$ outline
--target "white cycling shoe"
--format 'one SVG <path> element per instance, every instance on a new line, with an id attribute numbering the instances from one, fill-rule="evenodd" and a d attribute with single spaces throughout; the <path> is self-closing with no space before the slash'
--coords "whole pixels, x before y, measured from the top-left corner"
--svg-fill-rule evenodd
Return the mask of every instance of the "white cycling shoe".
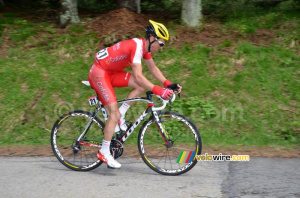
<path id="1" fill-rule="evenodd" d="M 103 154 L 99 151 L 97 154 L 98 159 L 102 161 L 107 164 L 110 168 L 118 169 L 121 168 L 121 164 L 116 161 L 110 153 L 105 155 Z"/>

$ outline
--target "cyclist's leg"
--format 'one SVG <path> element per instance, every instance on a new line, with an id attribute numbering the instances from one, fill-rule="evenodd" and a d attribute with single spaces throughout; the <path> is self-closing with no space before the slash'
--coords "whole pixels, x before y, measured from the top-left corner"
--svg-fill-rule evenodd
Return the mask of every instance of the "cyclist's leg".
<path id="1" fill-rule="evenodd" d="M 114 88 L 115 87 L 131 87 L 133 88 L 128 95 L 127 98 L 131 98 L 138 97 L 144 92 L 144 89 L 137 84 L 134 80 L 133 75 L 132 77 L 131 73 L 123 71 L 119 71 L 121 72 L 113 73 L 111 76 L 111 82 Z M 115 131 L 119 131 L 121 127 L 121 130 L 126 131 L 127 129 L 127 127 L 125 123 L 125 115 L 128 110 L 130 107 L 134 102 L 124 102 L 119 109 L 121 116 L 119 124 L 119 126 L 116 126 Z"/>
<path id="2" fill-rule="evenodd" d="M 116 98 L 111 81 L 109 74 L 104 70 L 99 67 L 94 65 L 91 69 L 89 75 L 89 81 L 92 87 L 97 93 L 100 100 L 104 106 L 106 110 L 108 115 L 108 119 L 105 126 L 104 131 L 104 137 L 102 147 L 98 154 L 98 158 L 106 163 L 110 166 L 115 168 L 119 168 L 122 166 L 110 156 L 110 144 L 112 137 L 114 133 L 114 129 L 117 123 L 120 118 L 120 113 L 116 102 Z"/>
<path id="3" fill-rule="evenodd" d="M 145 89 L 137 84 L 133 76 L 130 76 L 130 77 L 129 81 L 128 86 L 133 88 L 128 95 L 127 98 L 140 97 L 141 95 L 145 90 Z M 135 102 L 131 102 L 129 104 L 131 105 Z"/>
<path id="4" fill-rule="evenodd" d="M 112 137 L 113 136 L 115 127 L 118 122 L 120 118 L 120 115 L 119 108 L 116 102 L 112 103 L 104 106 L 108 114 L 108 119 L 105 126 L 104 131 L 104 140 L 109 141 L 111 141 Z"/>
<path id="5" fill-rule="evenodd" d="M 115 72 L 110 74 L 111 79 L 111 83 L 113 87 L 128 87 L 130 76 L 131 78 L 131 73 L 123 71 L 118 71 L 120 72 Z M 119 111 L 121 115 L 120 120 L 116 126 L 114 131 L 116 132 L 120 131 L 120 128 L 122 131 L 126 131 L 127 130 L 127 126 L 125 123 L 125 115 L 128 110 L 130 107 L 130 106 L 129 102 L 125 102 L 120 106 Z"/>
<path id="6" fill-rule="evenodd" d="M 133 88 L 128 95 L 127 98 L 131 98 L 138 97 L 143 93 L 145 89 L 138 85 L 135 81 L 133 76 L 129 72 L 121 71 L 122 72 L 115 73 L 111 75 L 112 83 L 113 87 L 131 87 Z M 128 105 L 131 105 L 135 102 L 127 102 Z"/>
<path id="7" fill-rule="evenodd" d="M 89 75 L 89 81 L 92 87 L 97 93 L 109 116 L 104 130 L 104 140 L 111 141 L 114 132 L 114 128 L 120 118 L 120 113 L 118 110 L 118 106 L 116 102 L 116 98 L 112 83 L 112 79 L 108 72 L 107 72 L 101 68 L 95 65 L 91 68 Z"/>

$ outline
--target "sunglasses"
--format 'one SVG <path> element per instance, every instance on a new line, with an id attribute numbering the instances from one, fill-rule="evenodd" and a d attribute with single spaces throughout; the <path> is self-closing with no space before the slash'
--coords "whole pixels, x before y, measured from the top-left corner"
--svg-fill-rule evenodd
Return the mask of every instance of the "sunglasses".
<path id="1" fill-rule="evenodd" d="M 155 40 L 158 41 L 158 42 L 161 48 L 162 47 L 165 45 L 162 41 L 161 41 L 156 38 Z"/>

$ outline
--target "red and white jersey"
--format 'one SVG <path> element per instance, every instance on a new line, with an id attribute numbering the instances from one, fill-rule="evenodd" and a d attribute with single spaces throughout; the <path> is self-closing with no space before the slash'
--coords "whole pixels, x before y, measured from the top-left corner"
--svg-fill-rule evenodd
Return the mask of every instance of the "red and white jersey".
<path id="1" fill-rule="evenodd" d="M 152 58 L 152 57 L 150 52 L 146 52 L 145 47 L 145 39 L 141 38 L 136 38 L 128 40 L 127 40 L 117 43 L 110 47 L 101 50 L 95 54 L 95 64 L 98 65 L 108 72 L 115 72 L 122 71 L 125 67 L 130 67 L 132 63 L 137 63 L 141 64 L 141 59 L 143 58 L 147 60 Z"/>

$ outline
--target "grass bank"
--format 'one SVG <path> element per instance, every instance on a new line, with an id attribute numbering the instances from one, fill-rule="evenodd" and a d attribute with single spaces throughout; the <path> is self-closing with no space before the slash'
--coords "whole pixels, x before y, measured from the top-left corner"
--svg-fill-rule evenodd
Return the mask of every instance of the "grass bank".
<path id="1" fill-rule="evenodd" d="M 299 107 L 300 95 L 300 62 L 299 53 L 300 17 L 299 13 L 270 12 L 254 16 L 242 16 L 235 18 L 228 18 L 222 24 L 222 31 L 232 31 L 241 38 L 249 38 L 249 35 L 263 29 L 271 31 L 276 35 L 269 45 L 262 45 L 238 39 L 233 36 L 215 47 L 194 42 L 189 42 L 180 46 L 170 46 L 154 56 L 155 61 L 168 79 L 183 85 L 182 99 L 173 104 L 170 108 L 191 118 L 199 128 L 205 145 L 272 146 L 299 147 L 300 121 L 300 111 Z M 0 145 L 42 145 L 49 144 L 49 139 L 52 126 L 59 115 L 73 109 L 93 110 L 88 104 L 87 97 L 94 95 L 93 91 L 79 82 L 86 79 L 90 68 L 93 62 L 93 56 L 97 49 L 98 36 L 93 32 L 86 29 L 84 23 L 78 26 L 72 25 L 64 31 L 57 29 L 55 25 L 39 21 L 29 21 L 11 13 L 4 13 L 0 19 L 1 45 L 0 74 L 0 109 Z M 127 119 L 132 121 L 138 116 L 137 112 L 141 112 L 143 104 L 135 104 L 128 113 Z M 129 88 L 115 89 L 119 100 L 125 97 Z M 145 66 L 144 71 L 146 76 L 153 80 Z M 172 31 L 176 34 L 176 25 L 172 24 Z M 202 34 L 200 30 L 193 34 Z M 132 138 L 132 143 L 136 142 L 136 138 Z"/>

